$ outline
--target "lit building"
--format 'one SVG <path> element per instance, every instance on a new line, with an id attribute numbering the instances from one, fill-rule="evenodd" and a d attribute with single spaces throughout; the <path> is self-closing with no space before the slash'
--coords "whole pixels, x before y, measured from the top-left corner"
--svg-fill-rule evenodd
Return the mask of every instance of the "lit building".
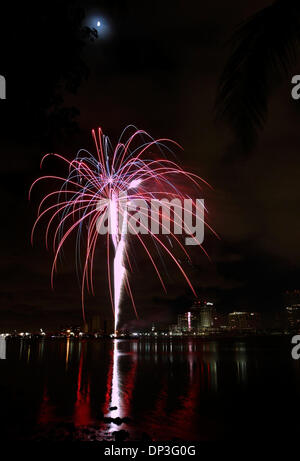
<path id="1" fill-rule="evenodd" d="M 228 324 L 230 328 L 238 330 L 256 330 L 260 328 L 261 328 L 261 317 L 260 313 L 254 312 L 249 312 L 241 311 L 239 312 L 233 312 L 228 314 Z"/>
<path id="2" fill-rule="evenodd" d="M 214 328 L 224 331 L 228 329 L 228 314 L 218 312 L 214 312 L 213 323 Z"/>
<path id="3" fill-rule="evenodd" d="M 191 312 L 186 312 L 186 313 L 178 315 L 178 325 L 177 323 L 178 329 L 182 332 L 192 332 L 195 328 L 195 315 Z"/>
<path id="4" fill-rule="evenodd" d="M 202 301 L 196 300 L 191 308 L 196 326 L 196 330 L 199 332 L 208 329 L 212 328 L 214 326 L 214 322 L 215 310 L 213 302 Z"/>
<path id="5" fill-rule="evenodd" d="M 203 306 L 200 309 L 200 326 L 202 329 L 209 328 L 213 327 L 213 323 L 214 307 L 213 303 L 209 302 L 205 302 Z"/>
<path id="6" fill-rule="evenodd" d="M 177 325 L 172 325 L 170 329 L 175 334 L 180 332 L 183 333 L 200 333 L 204 330 L 210 329 L 213 327 L 214 323 L 215 310 L 213 302 L 205 302 L 197 300 L 193 305 L 189 311 L 183 314 L 178 315 L 178 320 Z"/>
<path id="7" fill-rule="evenodd" d="M 288 320 L 289 327 L 292 329 L 295 329 L 300 328 L 300 304 L 293 304 L 293 305 L 286 307 L 286 309 Z"/>

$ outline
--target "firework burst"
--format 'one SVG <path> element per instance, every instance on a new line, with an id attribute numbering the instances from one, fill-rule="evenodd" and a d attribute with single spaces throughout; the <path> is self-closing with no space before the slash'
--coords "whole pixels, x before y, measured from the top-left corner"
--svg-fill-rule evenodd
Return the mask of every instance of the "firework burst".
<path id="1" fill-rule="evenodd" d="M 42 176 L 35 181 L 30 188 L 29 197 L 34 186 L 43 179 L 62 183 L 60 188 L 45 195 L 39 204 L 38 215 L 33 227 L 31 238 L 32 242 L 37 225 L 44 216 L 48 217 L 45 235 L 47 249 L 51 239 L 54 255 L 51 276 L 51 283 L 53 288 L 53 279 L 60 253 L 66 240 L 75 232 L 77 253 L 80 258 L 82 245 L 84 245 L 84 257 L 80 264 L 82 276 L 81 286 L 83 318 L 85 322 L 85 307 L 84 298 L 86 290 L 94 294 L 93 268 L 96 245 L 99 237 L 106 238 L 107 269 L 108 287 L 115 320 L 115 333 L 118 328 L 122 292 L 124 288 L 130 298 L 136 315 L 137 311 L 128 275 L 132 270 L 131 258 L 128 243 L 128 233 L 139 219 L 120 203 L 125 194 L 128 203 L 137 200 L 143 200 L 149 207 L 153 200 L 160 200 L 163 196 L 168 199 L 193 200 L 195 208 L 189 211 L 194 217 L 197 204 L 180 184 L 187 185 L 195 191 L 201 189 L 201 184 L 210 187 L 204 180 L 195 174 L 183 170 L 175 161 L 168 159 L 166 154 L 171 154 L 171 146 L 180 147 L 176 142 L 168 139 L 153 139 L 144 131 L 129 126 L 123 132 L 114 150 L 108 138 L 100 128 L 92 133 L 96 149 L 95 156 L 82 148 L 72 161 L 58 154 L 46 154 L 41 161 L 41 169 L 45 159 L 53 156 L 64 162 L 69 170 L 66 177 L 51 175 Z M 171 230 L 166 236 L 162 225 L 162 233 L 158 234 L 150 229 L 143 229 L 143 222 L 138 222 L 140 231 L 133 233 L 152 264 L 164 291 L 166 290 L 162 275 L 154 258 L 153 252 L 147 242 L 146 233 L 151 238 L 158 253 L 164 252 L 168 255 L 181 273 L 195 296 L 196 294 L 192 284 L 180 261 L 173 254 L 173 246 L 177 245 L 190 262 L 190 257 L 178 234 Z M 108 218 L 110 230 L 105 237 L 99 230 Z M 159 224 L 165 212 L 161 211 L 154 219 Z M 206 254 L 200 242 L 194 235 L 194 240 Z M 173 210 L 173 223 L 177 210 Z M 213 233 L 215 232 L 205 223 Z"/>

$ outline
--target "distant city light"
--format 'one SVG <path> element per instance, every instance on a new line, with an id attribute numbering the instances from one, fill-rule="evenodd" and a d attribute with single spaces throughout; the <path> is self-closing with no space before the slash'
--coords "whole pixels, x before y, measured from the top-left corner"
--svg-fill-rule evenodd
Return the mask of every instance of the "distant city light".
<path id="1" fill-rule="evenodd" d="M 191 312 L 186 313 L 188 314 L 188 328 L 190 332 L 191 329 Z"/>

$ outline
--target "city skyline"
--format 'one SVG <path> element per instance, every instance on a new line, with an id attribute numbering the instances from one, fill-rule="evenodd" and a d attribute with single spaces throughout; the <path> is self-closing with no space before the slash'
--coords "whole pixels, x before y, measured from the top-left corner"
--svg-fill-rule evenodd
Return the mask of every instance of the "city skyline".
<path id="1" fill-rule="evenodd" d="M 196 300 L 185 312 L 178 314 L 175 323 L 161 323 L 154 319 L 146 325 L 144 321 L 142 326 L 135 325 L 128 328 L 120 328 L 119 336 L 153 336 L 157 335 L 182 336 L 220 336 L 245 334 L 257 335 L 284 334 L 297 333 L 300 326 L 300 303 L 292 303 L 270 316 L 263 312 L 243 311 L 223 312 L 217 309 L 214 302 Z M 12 328 L 0 332 L 3 337 L 10 334 L 30 339 L 32 335 L 43 338 L 51 336 L 64 337 L 75 337 L 81 339 L 89 337 L 103 338 L 115 336 L 113 315 L 107 316 L 100 313 L 91 316 L 82 323 L 74 326 L 71 323 L 47 329 L 43 326 L 40 328 L 22 331 Z M 295 290 L 298 297 L 299 290 Z M 289 299 L 295 300 L 295 296 Z"/>

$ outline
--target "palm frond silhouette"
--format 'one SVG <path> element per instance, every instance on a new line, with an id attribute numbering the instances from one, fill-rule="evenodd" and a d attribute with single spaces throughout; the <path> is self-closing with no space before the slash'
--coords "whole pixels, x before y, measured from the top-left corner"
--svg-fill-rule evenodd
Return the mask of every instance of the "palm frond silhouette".
<path id="1" fill-rule="evenodd" d="M 246 152 L 254 148 L 259 130 L 263 128 L 267 114 L 268 100 L 273 88 L 288 74 L 295 62 L 300 43 L 300 0 L 277 0 L 269 6 L 260 11 L 241 24 L 233 35 L 232 40 L 232 52 L 226 64 L 220 79 L 216 101 L 216 118 L 226 120 L 232 127 L 236 137 Z"/>

